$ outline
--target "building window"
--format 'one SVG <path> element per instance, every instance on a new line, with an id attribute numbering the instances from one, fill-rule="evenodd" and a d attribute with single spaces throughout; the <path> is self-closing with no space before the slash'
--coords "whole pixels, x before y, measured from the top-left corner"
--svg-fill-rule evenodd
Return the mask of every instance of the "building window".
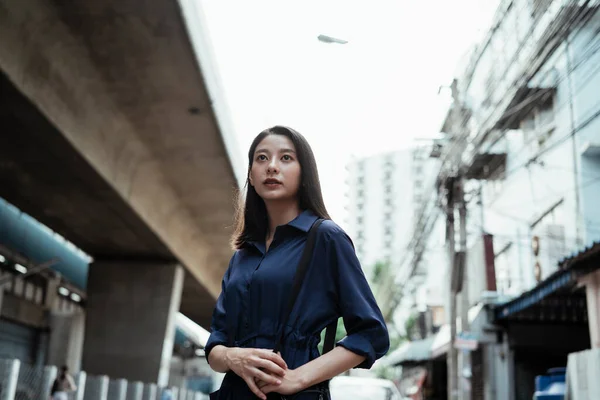
<path id="1" fill-rule="evenodd" d="M 525 146 L 529 148 L 532 156 L 534 156 L 547 145 L 556 128 L 554 106 L 554 98 L 550 96 L 535 107 L 521 122 L 520 127 L 523 133 Z"/>

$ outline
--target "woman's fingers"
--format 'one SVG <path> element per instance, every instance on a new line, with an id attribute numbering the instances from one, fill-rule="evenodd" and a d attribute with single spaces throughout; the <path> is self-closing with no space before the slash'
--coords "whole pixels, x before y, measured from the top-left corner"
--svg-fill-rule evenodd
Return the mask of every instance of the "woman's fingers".
<path id="1" fill-rule="evenodd" d="M 255 382 L 257 380 L 258 380 L 262 381 L 270 385 L 280 385 L 281 381 L 277 376 L 271 375 L 262 371 L 256 368 L 253 372 Z"/>
<path id="2" fill-rule="evenodd" d="M 265 394 L 265 395 L 269 393 L 273 392 L 277 390 L 277 386 L 271 385 L 266 385 L 262 387 L 261 388 L 261 392 Z"/>
<path id="3" fill-rule="evenodd" d="M 267 383 L 259 379 L 255 379 L 255 383 L 259 389 L 262 389 L 265 385 L 266 387 Z"/>
<path id="4" fill-rule="evenodd" d="M 270 374 L 276 374 L 274 375 L 284 376 L 285 374 L 285 370 L 278 365 L 269 360 L 261 359 L 260 358 L 255 361 L 256 363 L 256 367 L 260 368 L 260 369 L 264 370 Z"/>
<path id="5" fill-rule="evenodd" d="M 288 368 L 287 365 L 279 353 L 275 353 L 272 351 L 264 349 L 257 349 L 257 355 L 262 358 L 265 359 L 269 360 L 276 364 L 284 370 Z"/>
<path id="6" fill-rule="evenodd" d="M 243 379 L 245 380 L 245 381 L 250 390 L 258 397 L 263 400 L 267 400 L 267 397 L 258 387 L 255 382 L 253 377 L 248 377 Z"/>

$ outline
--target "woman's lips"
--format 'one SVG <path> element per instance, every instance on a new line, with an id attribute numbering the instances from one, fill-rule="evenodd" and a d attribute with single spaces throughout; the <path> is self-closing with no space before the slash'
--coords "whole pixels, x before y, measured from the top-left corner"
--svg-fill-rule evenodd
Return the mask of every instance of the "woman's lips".
<path id="1" fill-rule="evenodd" d="M 266 187 L 271 188 L 276 188 L 283 184 L 279 181 L 275 179 L 266 179 L 263 183 Z"/>

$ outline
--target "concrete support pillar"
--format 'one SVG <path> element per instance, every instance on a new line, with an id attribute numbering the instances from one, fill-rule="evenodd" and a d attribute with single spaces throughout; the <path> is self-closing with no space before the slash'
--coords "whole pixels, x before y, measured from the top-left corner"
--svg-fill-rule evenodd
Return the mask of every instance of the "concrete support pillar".
<path id="1" fill-rule="evenodd" d="M 91 264 L 88 277 L 85 337 L 83 356 L 83 369 L 90 374 L 105 374 L 115 378 L 121 378 L 167 386 L 175 331 L 175 317 L 180 305 L 184 274 L 182 267 L 174 264 L 124 261 L 101 261 Z"/>
<path id="2" fill-rule="evenodd" d="M 82 309 L 74 312 L 61 312 L 51 311 L 49 318 L 50 332 L 50 336 L 47 364 L 60 366 L 64 365 L 68 366 L 71 371 L 78 372 L 81 368 L 81 361 L 83 346 L 85 326 L 85 313 Z"/>
<path id="3" fill-rule="evenodd" d="M 600 348 L 600 269 L 581 278 L 580 279 L 580 283 L 584 284 L 586 288 L 587 311 L 588 315 L 588 321 L 590 333 L 590 342 L 592 348 Z"/>

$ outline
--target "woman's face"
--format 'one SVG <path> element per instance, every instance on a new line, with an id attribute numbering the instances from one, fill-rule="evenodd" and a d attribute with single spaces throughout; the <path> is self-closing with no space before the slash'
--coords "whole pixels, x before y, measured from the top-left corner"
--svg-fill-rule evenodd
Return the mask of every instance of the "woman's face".
<path id="1" fill-rule="evenodd" d="M 296 150 L 291 140 L 285 136 L 281 135 L 272 134 L 265 137 L 258 145 L 255 150 L 249 178 L 251 184 L 262 199 L 267 202 L 271 201 L 296 200 L 300 184 L 301 176 L 301 169 L 300 164 L 297 158 Z"/>

